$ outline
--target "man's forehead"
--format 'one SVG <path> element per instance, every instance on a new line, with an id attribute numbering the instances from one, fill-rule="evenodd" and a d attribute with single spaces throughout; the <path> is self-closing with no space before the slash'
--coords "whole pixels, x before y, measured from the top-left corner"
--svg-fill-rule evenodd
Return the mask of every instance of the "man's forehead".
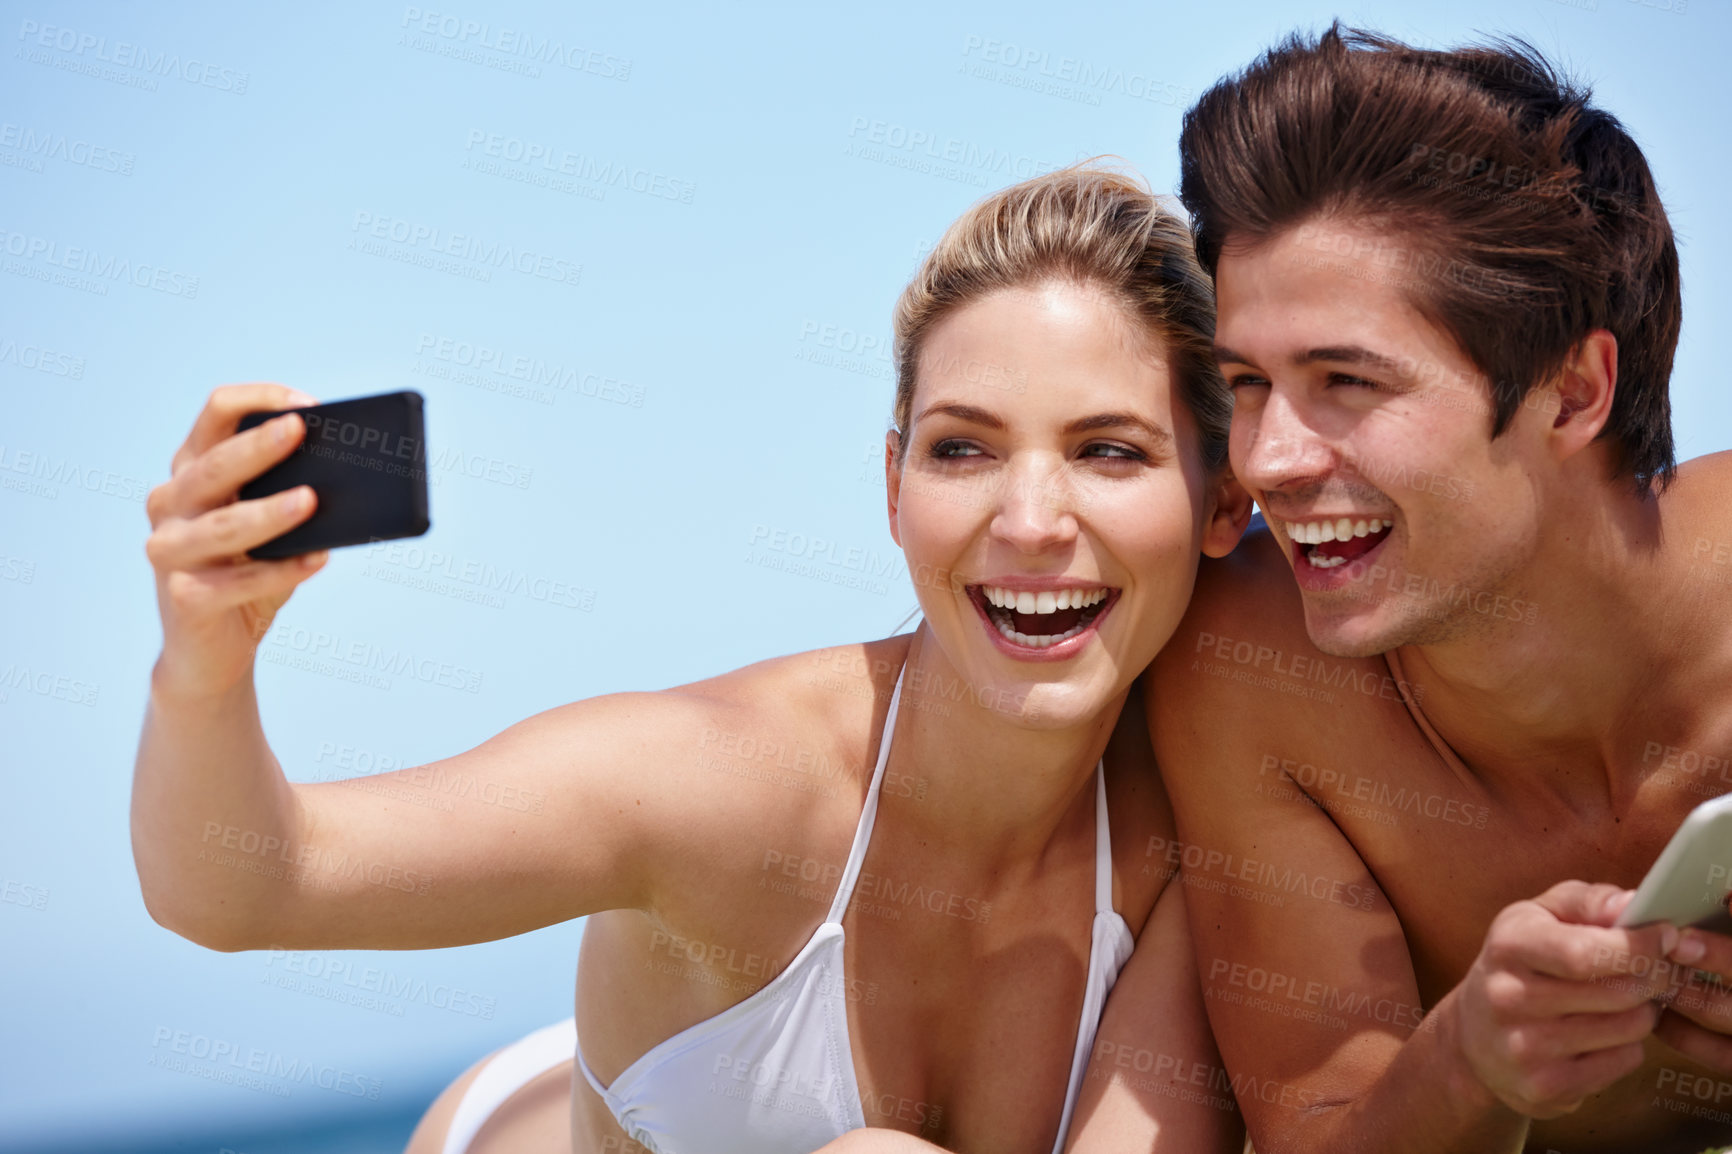
<path id="1" fill-rule="evenodd" d="M 1413 298 L 1424 290 L 1425 264 L 1415 259 L 1412 246 L 1390 233 L 1365 226 L 1308 222 L 1255 241 L 1242 241 L 1222 248 L 1216 267 L 1218 345 L 1255 357 L 1249 364 L 1271 356 L 1300 365 L 1326 359 L 1373 363 L 1379 358 L 1412 357 L 1421 347 L 1452 361 L 1461 355 L 1454 342 L 1419 313 Z"/>

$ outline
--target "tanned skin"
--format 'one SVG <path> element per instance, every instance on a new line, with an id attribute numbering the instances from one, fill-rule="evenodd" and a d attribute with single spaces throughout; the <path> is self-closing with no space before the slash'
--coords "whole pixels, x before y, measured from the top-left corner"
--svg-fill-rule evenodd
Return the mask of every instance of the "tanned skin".
<path id="1" fill-rule="evenodd" d="M 1219 361 L 1235 395 L 1230 464 L 1266 517 L 1228 558 L 1206 563 L 1186 618 L 1146 680 L 1153 745 L 1175 807 L 1189 911 L 1211 1024 L 1259 1152 L 1697 1152 L 1732 1133 L 1732 999 L 1692 970 L 1732 979 L 1732 937 L 1663 927 L 1613 928 L 1615 917 L 1688 811 L 1732 786 L 1732 454 L 1687 461 L 1663 495 L 1636 492 L 1602 431 L 1617 382 L 1617 341 L 1603 329 L 1584 334 L 1562 374 L 1536 389 L 1494 441 L 1489 387 L 1454 342 L 1410 307 L 1410 288 L 1369 264 L 1319 252 L 1367 252 L 1390 237 L 1350 223 L 1315 219 L 1252 245 L 1230 238 L 1217 268 Z M 1335 547 L 1294 543 L 1298 526 L 1342 519 L 1389 526 Z M 1429 740 L 1403 698 L 1413 699 L 1438 736 Z"/>

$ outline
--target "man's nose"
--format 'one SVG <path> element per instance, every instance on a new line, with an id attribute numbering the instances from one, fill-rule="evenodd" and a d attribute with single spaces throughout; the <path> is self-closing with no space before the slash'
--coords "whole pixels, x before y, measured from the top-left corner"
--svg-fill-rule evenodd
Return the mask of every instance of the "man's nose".
<path id="1" fill-rule="evenodd" d="M 1338 462 L 1337 450 L 1308 419 L 1301 405 L 1283 390 L 1275 388 L 1265 403 L 1252 412 L 1235 413 L 1230 448 L 1234 473 L 1251 491 L 1275 491 L 1297 482 L 1311 482 L 1329 474 Z"/>

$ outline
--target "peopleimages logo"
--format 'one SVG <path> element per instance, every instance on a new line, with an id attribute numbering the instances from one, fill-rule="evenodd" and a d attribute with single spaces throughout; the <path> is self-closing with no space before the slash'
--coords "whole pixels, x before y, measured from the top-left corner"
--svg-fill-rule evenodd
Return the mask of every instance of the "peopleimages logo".
<path id="1" fill-rule="evenodd" d="M 40 162 L 45 159 L 56 160 L 93 170 L 127 176 L 132 174 L 136 158 L 134 154 L 51 131 L 22 126 L 8 121 L 0 124 L 0 149 L 13 150 L 30 162 L 33 171 L 43 171 Z"/>
<path id="2" fill-rule="evenodd" d="M 258 1047 L 244 1047 L 230 1040 L 160 1025 L 155 1028 L 149 1065 L 211 1080 L 239 1084 L 286 1096 L 290 1084 L 308 1085 L 368 1100 L 378 1101 L 383 1083 L 379 1080 L 328 1063 L 311 1061 Z M 275 1082 L 275 1086 L 260 1085 L 261 1081 Z"/>
<path id="3" fill-rule="evenodd" d="M 408 5 L 399 25 L 409 34 L 421 37 L 409 46 L 467 59 L 466 52 L 494 52 L 529 70 L 528 75 L 540 76 L 536 65 L 552 65 L 622 82 L 629 80 L 632 60 L 525 30 L 492 24 Z"/>
<path id="4" fill-rule="evenodd" d="M 191 56 L 183 57 L 177 52 L 158 51 L 120 39 L 111 43 L 107 37 L 26 19 L 21 21 L 17 39 L 23 42 L 31 62 L 94 75 L 155 92 L 158 78 L 172 79 L 237 95 L 245 95 L 250 77 L 247 72 L 211 64 Z M 121 72 L 97 67 L 102 64 L 112 65 Z M 57 60 L 42 49 L 63 54 Z"/>
<path id="5" fill-rule="evenodd" d="M 433 226 L 358 210 L 352 222 L 350 248 L 369 254 L 444 271 L 457 271 L 471 279 L 490 281 L 492 270 L 512 271 L 556 283 L 576 286 L 581 281 L 582 265 L 566 259 Z M 444 257 L 467 263 L 459 266 Z"/>
<path id="6" fill-rule="evenodd" d="M 89 280 L 81 282 L 98 291 L 98 295 L 107 295 L 107 283 L 122 282 L 185 299 L 196 299 L 200 279 L 159 265 L 134 262 L 127 258 L 82 246 L 63 245 L 55 239 L 13 231 L 0 226 L 0 251 L 7 256 L 52 267 Z M 28 276 L 22 267 L 8 270 Z"/>
<path id="7" fill-rule="evenodd" d="M 0 364 L 8 364 L 21 368 L 75 380 L 84 378 L 85 358 L 68 353 L 56 351 L 34 343 L 23 343 L 8 337 L 0 336 Z"/>
<path id="8" fill-rule="evenodd" d="M 568 177 L 600 186 L 621 188 L 655 198 L 691 204 L 695 191 L 695 183 L 638 166 L 607 160 L 565 148 L 473 128 L 467 134 L 465 150 L 472 155 L 478 152 L 483 156 L 557 177 Z"/>
<path id="9" fill-rule="evenodd" d="M 1188 103 L 1193 95 L 1192 89 L 1130 69 L 1098 65 L 1087 60 L 976 35 L 968 35 L 963 50 L 964 74 L 1092 105 L 1100 105 L 1102 93 L 1113 93 L 1133 99 L 1177 107 Z"/>
<path id="10" fill-rule="evenodd" d="M 1057 170 L 1064 166 L 995 147 L 987 147 L 929 129 L 865 116 L 851 117 L 845 155 L 985 187 L 989 177 L 1001 181 L 1022 180 Z"/>

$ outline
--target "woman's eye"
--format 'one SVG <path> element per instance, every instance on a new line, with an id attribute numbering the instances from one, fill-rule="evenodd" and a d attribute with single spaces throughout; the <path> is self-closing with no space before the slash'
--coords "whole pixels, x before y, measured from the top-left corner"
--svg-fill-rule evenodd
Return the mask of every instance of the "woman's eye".
<path id="1" fill-rule="evenodd" d="M 931 457 L 941 459 L 956 459 L 982 455 L 981 450 L 976 446 L 964 441 L 956 440 L 941 440 L 933 445 L 928 453 Z"/>
<path id="2" fill-rule="evenodd" d="M 1082 451 L 1082 456 L 1106 459 L 1145 460 L 1147 456 L 1139 450 L 1122 444 L 1097 442 L 1086 445 Z"/>

